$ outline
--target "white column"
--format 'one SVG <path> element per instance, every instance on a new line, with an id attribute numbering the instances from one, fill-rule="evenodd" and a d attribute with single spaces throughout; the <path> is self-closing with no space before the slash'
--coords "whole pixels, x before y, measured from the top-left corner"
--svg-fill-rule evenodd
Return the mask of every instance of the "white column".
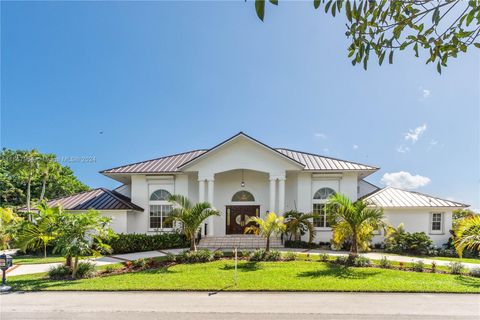
<path id="1" fill-rule="evenodd" d="M 276 185 L 276 178 L 270 177 L 270 194 L 269 211 L 271 212 L 275 212 L 275 205 L 276 199 L 275 201 Z"/>
<path id="2" fill-rule="evenodd" d="M 212 178 L 207 180 L 208 197 L 208 201 L 212 207 L 213 209 L 214 205 L 214 179 Z M 213 216 L 210 216 L 208 219 L 208 226 L 207 235 L 212 236 L 214 235 L 214 225 Z"/>
<path id="3" fill-rule="evenodd" d="M 283 215 L 285 210 L 285 177 L 281 178 L 279 178 L 279 194 L 278 198 L 279 202 L 278 207 L 278 215 Z"/>
<path id="4" fill-rule="evenodd" d="M 198 202 L 205 202 L 205 179 L 199 178 L 198 181 L 199 189 L 198 198 Z M 204 222 L 202 222 L 201 227 L 201 232 L 202 238 L 205 234 Z"/>

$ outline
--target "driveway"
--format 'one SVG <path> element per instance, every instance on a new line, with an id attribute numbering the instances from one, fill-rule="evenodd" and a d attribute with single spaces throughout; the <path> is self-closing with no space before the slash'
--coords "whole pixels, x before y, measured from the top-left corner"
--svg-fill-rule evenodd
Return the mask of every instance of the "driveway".
<path id="1" fill-rule="evenodd" d="M 122 320 L 127 319 L 207 319 L 211 320 L 222 319 L 260 319 L 264 320 L 273 319 L 277 320 L 286 319 L 382 319 L 480 319 L 480 295 L 452 294 L 393 294 L 371 293 L 242 293 L 221 292 L 214 294 L 205 292 L 51 292 L 32 292 L 0 295 L 0 319 L 93 319 L 97 320 L 108 319 Z"/>

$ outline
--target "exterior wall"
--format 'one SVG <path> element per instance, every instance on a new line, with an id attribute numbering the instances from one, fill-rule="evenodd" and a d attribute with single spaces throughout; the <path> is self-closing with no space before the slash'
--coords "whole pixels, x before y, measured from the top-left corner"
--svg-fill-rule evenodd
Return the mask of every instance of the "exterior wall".
<path id="1" fill-rule="evenodd" d="M 286 176 L 285 187 L 285 212 L 292 210 L 298 210 L 297 196 L 298 194 L 297 187 L 298 189 L 298 173 L 296 172 L 287 172 Z"/>
<path id="2" fill-rule="evenodd" d="M 104 210 L 100 211 L 101 215 L 112 219 L 110 226 L 110 227 L 114 232 L 119 233 L 128 233 L 128 227 L 127 210 Z"/>
<path id="3" fill-rule="evenodd" d="M 127 185 L 123 185 L 113 190 L 121 194 L 130 198 L 131 196 L 131 185 L 127 184 L 129 185 L 125 184 Z"/>
<path id="4" fill-rule="evenodd" d="M 139 213 L 134 219 L 131 219 L 132 225 L 127 226 L 130 233 L 146 233 L 148 228 L 149 207 L 148 202 L 148 195 L 149 197 L 147 180 L 145 175 L 131 175 L 131 202 L 143 208 L 144 208 L 144 212 Z"/>

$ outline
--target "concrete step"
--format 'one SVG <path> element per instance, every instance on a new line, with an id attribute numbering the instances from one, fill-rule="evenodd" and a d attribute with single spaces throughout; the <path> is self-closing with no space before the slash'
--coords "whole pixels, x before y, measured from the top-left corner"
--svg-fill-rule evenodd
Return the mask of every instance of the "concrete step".
<path id="1" fill-rule="evenodd" d="M 228 235 L 224 236 L 208 236 L 201 239 L 198 248 L 219 249 L 231 249 L 235 248 L 242 249 L 254 249 L 265 248 L 266 244 L 266 240 L 262 237 L 254 235 Z M 272 237 L 270 240 L 270 248 L 283 248 L 280 238 Z"/>

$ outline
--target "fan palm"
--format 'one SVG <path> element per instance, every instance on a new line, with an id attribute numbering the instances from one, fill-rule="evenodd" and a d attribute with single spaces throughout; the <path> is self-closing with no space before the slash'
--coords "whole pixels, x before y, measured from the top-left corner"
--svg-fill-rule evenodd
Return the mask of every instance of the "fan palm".
<path id="1" fill-rule="evenodd" d="M 454 230 L 455 238 L 455 247 L 459 257 L 462 257 L 463 251 L 466 249 L 480 250 L 480 215 L 477 215 L 469 217 L 463 219 L 459 222 Z"/>
<path id="2" fill-rule="evenodd" d="M 301 240 L 301 236 L 308 232 L 309 236 L 309 242 L 312 242 L 316 232 L 313 224 L 312 219 L 320 217 L 318 216 L 320 215 L 311 213 L 312 214 L 307 214 L 294 210 L 292 210 L 285 213 L 284 216 L 285 218 L 286 232 L 290 234 L 290 238 L 293 234 L 294 240 Z"/>
<path id="3" fill-rule="evenodd" d="M 209 216 L 219 216 L 219 212 L 213 209 L 208 202 L 204 202 L 193 204 L 191 202 L 188 198 L 180 195 L 172 195 L 169 200 L 175 205 L 171 212 L 171 218 L 173 221 L 177 221 L 181 223 L 183 232 L 191 244 L 189 249 L 192 251 L 197 251 L 195 239 L 196 235 L 202 224 Z"/>
<path id="4" fill-rule="evenodd" d="M 331 218 L 333 233 L 333 241 L 336 246 L 340 246 L 346 240 L 351 240 L 350 254 L 350 258 L 357 256 L 359 248 L 366 251 L 373 236 L 373 231 L 378 229 L 383 226 L 383 209 L 379 208 L 371 208 L 364 202 L 360 200 L 353 203 L 347 196 L 338 193 L 331 196 L 326 206 Z"/>
<path id="5" fill-rule="evenodd" d="M 273 212 L 269 212 L 264 220 L 258 217 L 252 217 L 247 220 L 247 224 L 254 223 L 246 227 L 244 233 L 252 233 L 258 235 L 260 235 L 266 239 L 266 247 L 265 251 L 269 253 L 270 247 L 270 237 L 273 235 L 277 235 L 285 231 L 286 227 L 283 216 L 278 216 Z"/>

